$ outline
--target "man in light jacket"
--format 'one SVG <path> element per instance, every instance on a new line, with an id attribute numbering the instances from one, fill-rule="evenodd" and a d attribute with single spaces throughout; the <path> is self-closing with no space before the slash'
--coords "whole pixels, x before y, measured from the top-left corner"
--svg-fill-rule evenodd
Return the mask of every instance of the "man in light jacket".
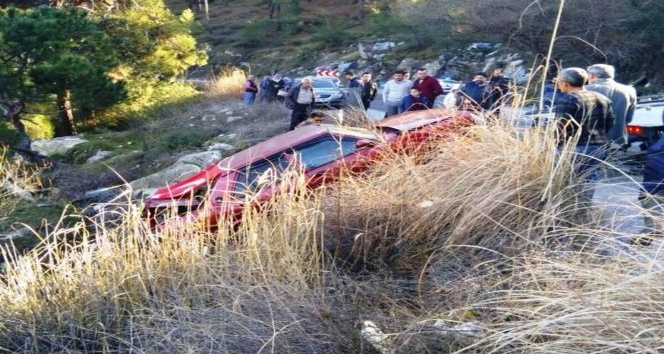
<path id="1" fill-rule="evenodd" d="M 302 79 L 300 84 L 292 87 L 285 99 L 286 106 L 292 110 L 291 115 L 291 120 L 289 130 L 294 130 L 299 124 L 307 119 L 313 109 L 315 102 L 315 95 L 312 84 L 311 78 L 306 77 Z"/>
<path id="2" fill-rule="evenodd" d="M 403 70 L 398 70 L 393 73 L 392 79 L 387 82 L 384 86 L 382 94 L 386 112 L 384 117 L 387 117 L 401 113 L 402 113 L 399 108 L 404 98 L 409 95 L 409 91 L 412 85 L 412 81 L 404 79 L 404 74 Z"/>
<path id="3" fill-rule="evenodd" d="M 607 135 L 608 139 L 612 142 L 614 147 L 625 147 L 628 143 L 628 138 L 626 126 L 632 119 L 635 110 L 637 97 L 635 89 L 633 87 L 621 84 L 614 80 L 614 76 L 615 70 L 613 66 L 605 64 L 595 64 L 587 68 L 589 76 L 588 81 L 587 90 L 597 92 L 603 94 L 611 100 L 615 118 L 614 125 Z"/>

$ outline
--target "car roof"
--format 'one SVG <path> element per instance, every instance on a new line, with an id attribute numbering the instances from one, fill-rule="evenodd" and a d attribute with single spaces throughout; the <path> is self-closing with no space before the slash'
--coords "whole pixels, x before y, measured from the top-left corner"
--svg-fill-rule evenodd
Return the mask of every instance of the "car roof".
<path id="1" fill-rule="evenodd" d="M 317 137 L 330 134 L 335 135 L 356 137 L 360 139 L 376 139 L 377 135 L 368 130 L 360 128 L 353 128 L 330 124 L 308 124 L 291 131 L 280 134 L 223 159 L 217 164 L 220 168 L 234 170 L 245 166 L 258 159 L 269 157 L 279 152 L 313 139 Z"/>
<path id="2" fill-rule="evenodd" d="M 311 79 L 313 81 L 319 81 L 323 80 L 335 82 L 339 82 L 340 80 L 339 78 L 331 76 L 305 76 Z M 304 77 L 299 77 L 294 79 L 295 82 L 301 82 Z"/>
<path id="3" fill-rule="evenodd" d="M 401 132 L 413 130 L 429 124 L 433 124 L 445 119 L 449 119 L 453 117 L 447 109 L 429 109 L 427 110 L 423 110 L 410 112 L 382 119 L 374 123 L 376 127 L 396 129 Z"/>

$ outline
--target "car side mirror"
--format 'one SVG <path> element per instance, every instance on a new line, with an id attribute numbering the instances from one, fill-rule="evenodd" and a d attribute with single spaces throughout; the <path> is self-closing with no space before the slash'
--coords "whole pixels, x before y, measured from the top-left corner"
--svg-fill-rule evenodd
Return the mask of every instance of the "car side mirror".
<path id="1" fill-rule="evenodd" d="M 371 147 L 376 146 L 376 141 L 368 139 L 360 139 L 355 143 L 355 147 L 359 149 L 360 148 Z"/>

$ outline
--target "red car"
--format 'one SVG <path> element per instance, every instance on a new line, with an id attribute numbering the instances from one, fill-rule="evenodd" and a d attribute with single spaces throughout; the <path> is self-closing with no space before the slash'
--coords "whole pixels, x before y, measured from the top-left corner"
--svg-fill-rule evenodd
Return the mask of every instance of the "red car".
<path id="1" fill-rule="evenodd" d="M 294 164 L 303 170 L 308 188 L 315 188 L 326 182 L 335 181 L 343 172 L 361 172 L 370 167 L 386 150 L 401 151 L 411 151 L 429 141 L 449 135 L 473 124 L 472 118 L 467 113 L 452 117 L 443 109 L 412 112 L 378 121 L 374 124 L 375 130 L 323 124 L 312 124 L 278 135 L 211 165 L 189 177 L 157 190 L 145 200 L 144 213 L 153 226 L 159 225 L 166 217 L 174 217 L 183 222 L 198 222 L 208 227 L 214 227 L 221 217 L 229 217 L 238 222 L 245 204 L 243 196 L 247 193 L 254 193 L 258 204 L 271 198 L 277 191 L 263 183 L 265 176 L 277 176 L 287 167 Z"/>

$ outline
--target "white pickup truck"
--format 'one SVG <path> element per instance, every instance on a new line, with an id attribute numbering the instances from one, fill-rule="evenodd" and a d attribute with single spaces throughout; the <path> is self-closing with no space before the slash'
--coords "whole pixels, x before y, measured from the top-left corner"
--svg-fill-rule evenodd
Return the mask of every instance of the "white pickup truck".
<path id="1" fill-rule="evenodd" d="M 632 121 L 627 124 L 627 129 L 630 143 L 641 142 L 640 148 L 645 150 L 648 146 L 648 142 L 656 141 L 664 131 L 664 94 L 659 94 L 639 97 L 634 115 Z"/>

